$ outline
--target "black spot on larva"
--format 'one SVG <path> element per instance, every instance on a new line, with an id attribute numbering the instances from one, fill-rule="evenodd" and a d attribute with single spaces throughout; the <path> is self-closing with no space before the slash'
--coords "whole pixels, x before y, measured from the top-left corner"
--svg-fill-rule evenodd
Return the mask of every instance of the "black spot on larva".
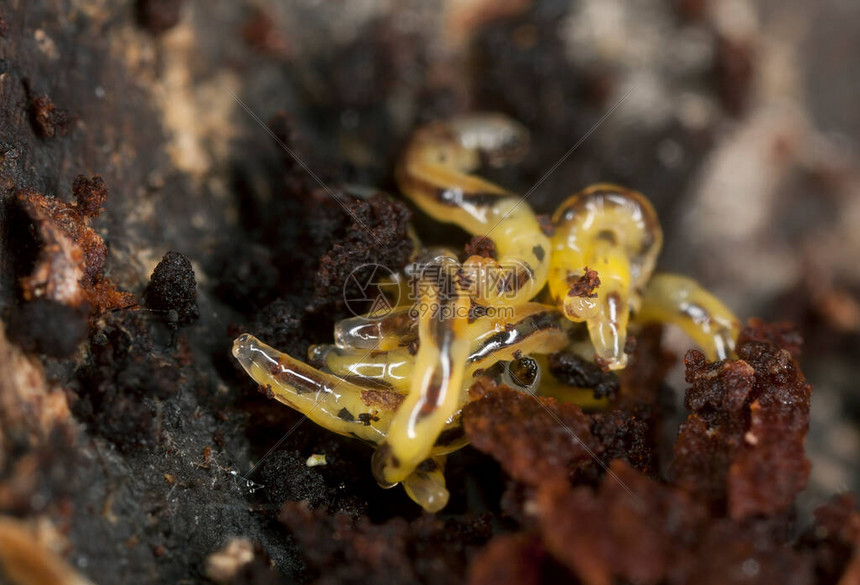
<path id="1" fill-rule="evenodd" d="M 618 242 L 617 235 L 614 231 L 608 230 L 602 230 L 597 234 L 597 238 L 608 242 L 616 246 Z"/>
<path id="2" fill-rule="evenodd" d="M 371 414 L 369 413 L 362 413 L 358 415 L 358 421 L 362 423 L 365 426 L 370 426 L 372 422 L 379 419 Z"/>
<path id="3" fill-rule="evenodd" d="M 438 469 L 438 464 L 433 459 L 427 458 L 415 469 L 420 472 L 429 473 L 434 471 Z"/>
<path id="4" fill-rule="evenodd" d="M 502 349 L 522 344 L 524 340 L 541 332 L 560 328 L 558 313 L 548 312 L 544 312 L 526 317 L 511 327 L 506 326 L 505 331 L 497 333 L 485 339 L 481 346 L 472 352 L 467 359 L 467 363 L 470 364 L 481 361 L 490 355 Z"/>
<path id="5" fill-rule="evenodd" d="M 420 342 L 418 338 L 414 338 L 416 339 L 411 340 L 407 346 L 407 350 L 410 355 L 415 356 L 418 351 L 420 346 Z"/>
<path id="6" fill-rule="evenodd" d="M 337 414 L 340 419 L 349 422 L 354 422 L 355 418 L 353 414 L 346 408 L 342 408 Z"/>
<path id="7" fill-rule="evenodd" d="M 537 245 L 533 247 L 532 252 L 539 262 L 542 262 L 545 256 L 545 251 L 542 246 L 538 245 Z"/>
<path id="8" fill-rule="evenodd" d="M 510 362 L 509 369 L 512 379 L 524 387 L 529 387 L 534 383 L 539 373 L 539 367 L 537 363 L 534 359 L 527 357 L 522 357 Z"/>
<path id="9" fill-rule="evenodd" d="M 446 446 L 462 438 L 465 432 L 462 426 L 457 426 L 445 430 L 440 434 L 435 443 L 438 446 Z"/>

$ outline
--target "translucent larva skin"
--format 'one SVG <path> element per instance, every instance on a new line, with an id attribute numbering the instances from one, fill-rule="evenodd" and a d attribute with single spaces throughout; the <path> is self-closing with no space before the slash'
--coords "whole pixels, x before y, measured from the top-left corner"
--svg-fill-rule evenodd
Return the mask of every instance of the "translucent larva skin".
<path id="1" fill-rule="evenodd" d="M 424 249 L 410 226 L 414 249 L 409 266 L 390 278 L 400 296 L 392 313 L 340 320 L 335 326 L 334 343 L 315 346 L 309 351 L 309 365 L 283 354 L 247 334 L 235 339 L 233 354 L 248 373 L 275 398 L 335 433 L 355 438 L 375 447 L 371 469 L 382 488 L 401 483 L 409 496 L 428 512 L 440 511 L 450 499 L 443 474 L 446 455 L 468 443 L 459 417 L 476 380 L 489 381 L 527 393 L 556 397 L 595 411 L 607 408 L 608 399 L 595 399 L 592 390 L 565 385 L 548 371 L 545 355 L 563 349 L 616 370 L 626 365 L 625 345 L 630 318 L 636 324 L 655 322 L 679 325 L 713 360 L 731 357 L 741 325 L 729 309 L 692 280 L 677 275 L 652 275 L 663 236 L 652 206 L 641 194 L 615 185 L 597 184 L 567 199 L 554 214 L 552 240 L 545 236 L 532 210 L 515 195 L 473 174 L 484 163 L 499 165 L 517 161 L 526 149 L 527 132 L 511 120 L 497 115 L 473 115 L 434 123 L 417 130 L 395 172 L 401 188 L 422 210 L 439 221 L 456 224 L 476 236 L 489 235 L 495 246 L 495 259 L 473 256 L 461 264 L 455 251 L 446 247 Z"/>
<path id="2" fill-rule="evenodd" d="M 334 329 L 335 344 L 340 348 L 347 349 L 387 351 L 407 346 L 418 337 L 417 321 L 411 317 L 411 306 L 405 306 L 394 310 L 380 318 L 356 317 L 344 319 L 336 323 Z"/>
<path id="3" fill-rule="evenodd" d="M 387 387 L 404 394 L 409 391 L 415 363 L 415 359 L 406 348 L 399 348 L 384 352 L 367 352 L 366 350 L 344 349 L 331 345 L 317 345 L 309 349 L 309 358 L 313 364 L 317 364 L 324 370 L 344 379 L 361 378 L 365 384 L 377 387 Z"/>
<path id="4" fill-rule="evenodd" d="M 424 461 L 419 467 L 402 482 L 405 490 L 411 499 L 420 505 L 427 511 L 433 513 L 440 511 L 447 505 L 450 495 L 446 487 L 444 472 L 445 456 L 437 456 Z"/>
<path id="5" fill-rule="evenodd" d="M 473 373 L 480 368 L 486 368 L 501 360 L 509 361 L 533 353 L 551 353 L 567 346 L 569 342 L 567 334 L 569 326 L 561 313 L 551 307 L 537 303 L 529 303 L 516 308 L 513 319 L 501 325 L 472 337 L 475 341 L 473 348 L 467 359 L 467 372 Z"/>
<path id="6" fill-rule="evenodd" d="M 641 308 L 634 316 L 635 322 L 644 324 L 654 322 L 671 324 L 679 327 L 701 348 L 709 360 L 718 360 L 734 357 L 735 344 L 741 329 L 740 320 L 720 300 L 700 286 L 696 281 L 681 275 L 658 273 L 653 276 L 644 289 Z"/>
<path id="7" fill-rule="evenodd" d="M 464 376 L 470 343 L 466 335 L 470 302 L 469 296 L 461 290 L 457 275 L 458 266 L 454 263 L 443 263 L 443 270 L 454 286 L 441 288 L 438 283 L 430 279 L 422 292 L 421 305 L 429 309 L 421 311 L 418 318 L 420 343 L 409 391 L 392 420 L 387 437 L 375 452 L 372 459 L 372 471 L 378 483 L 383 486 L 389 486 L 404 480 L 431 454 L 434 444 L 450 418 L 458 412 L 465 399 Z M 454 290 L 454 295 L 443 295 L 442 290 Z"/>
<path id="8" fill-rule="evenodd" d="M 466 337 L 470 342 L 470 352 L 466 362 L 466 380 L 480 370 L 488 368 L 500 360 L 513 360 L 518 356 L 533 353 L 549 353 L 563 349 L 569 344 L 567 332 L 570 327 L 569 321 L 554 307 L 537 303 L 527 303 L 514 309 L 512 317 L 505 319 L 484 316 L 467 325 Z M 401 392 L 408 393 L 415 366 L 415 357 L 406 349 L 400 348 L 386 352 L 368 352 L 364 350 L 346 350 L 330 345 L 312 346 L 309 352 L 310 361 L 336 376 L 351 380 L 360 376 L 364 383 L 373 387 L 388 388 Z"/>
<path id="9" fill-rule="evenodd" d="M 498 166 L 519 160 L 527 148 L 528 132 L 520 125 L 501 115 L 485 114 L 468 116 L 431 123 L 415 132 L 397 169 L 396 176 L 400 189 L 426 213 L 440 222 L 456 224 L 473 235 L 490 237 L 495 245 L 496 259 L 474 255 L 463 263 L 464 273 L 469 276 L 468 294 L 478 303 L 485 306 L 516 306 L 534 297 L 545 284 L 548 272 L 550 241 L 543 233 L 534 212 L 520 197 L 470 173 L 478 169 L 483 161 Z"/>
<path id="10" fill-rule="evenodd" d="M 662 232 L 655 212 L 649 201 L 638 192 L 610 184 L 598 184 L 570 197 L 558 208 L 553 217 L 555 232 L 552 239 L 552 255 L 549 280 L 550 293 L 559 308 L 572 321 L 587 323 L 597 357 L 611 369 L 620 369 L 626 366 L 625 344 L 630 310 L 638 308 L 642 289 L 653 271 L 662 243 Z M 586 268 L 597 271 L 601 283 L 590 297 L 577 294 L 576 282 L 585 272 Z"/>
<path id="11" fill-rule="evenodd" d="M 380 443 L 385 437 L 394 413 L 394 408 L 380 406 L 398 404 L 403 397 L 391 391 L 366 388 L 318 370 L 284 353 L 278 351 L 248 334 L 243 334 L 234 341 L 233 354 L 248 374 L 261 386 L 271 391 L 272 397 L 306 416 L 314 422 L 335 433 L 360 439 L 372 445 Z"/>

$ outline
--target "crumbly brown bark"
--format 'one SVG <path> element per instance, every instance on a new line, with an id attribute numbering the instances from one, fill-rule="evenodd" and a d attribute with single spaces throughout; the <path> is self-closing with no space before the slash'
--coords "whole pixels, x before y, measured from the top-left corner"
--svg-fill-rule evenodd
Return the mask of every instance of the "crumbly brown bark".
<path id="1" fill-rule="evenodd" d="M 608 585 L 619 579 L 643 583 L 740 583 L 752 578 L 761 583 L 815 583 L 815 563 L 834 565 L 825 552 L 816 562 L 806 546 L 791 541 L 786 528 L 791 520 L 794 498 L 804 486 L 810 468 L 802 446 L 808 428 L 810 389 L 791 354 L 799 351 L 798 339 L 790 329 L 753 320 L 740 336 L 737 348 L 739 359 L 708 364 L 697 350 L 686 356 L 688 389 L 685 404 L 691 411 L 677 438 L 670 482 L 657 479 L 625 462 L 637 448 L 615 446 L 616 433 L 635 420 L 625 408 L 598 415 L 585 415 L 578 408 L 500 388 L 491 389 L 483 399 L 467 405 L 462 420 L 473 446 L 493 456 L 513 479 L 527 488 L 520 500 L 507 500 L 521 506 L 541 537 L 529 546 L 541 547 L 587 585 Z M 853 543 L 855 515 L 822 513 L 819 522 L 829 523 L 830 550 L 837 549 L 832 542 Z M 521 554 L 497 555 L 493 550 L 512 546 L 508 535 L 477 558 L 482 563 L 492 559 L 496 570 L 521 571 Z M 596 464 L 605 472 L 593 486 L 581 468 Z M 489 567 L 475 567 L 473 573 L 480 576 Z"/>

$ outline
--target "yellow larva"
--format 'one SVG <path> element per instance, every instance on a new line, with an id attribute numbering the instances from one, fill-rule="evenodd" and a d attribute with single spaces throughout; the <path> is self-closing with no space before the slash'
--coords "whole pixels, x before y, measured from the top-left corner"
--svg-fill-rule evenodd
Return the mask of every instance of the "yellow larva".
<path id="1" fill-rule="evenodd" d="M 626 364 L 625 344 L 630 310 L 639 307 L 641 291 L 653 271 L 662 242 L 662 232 L 654 210 L 649 201 L 638 192 L 608 184 L 598 184 L 572 196 L 558 208 L 553 217 L 555 228 L 549 282 L 551 294 L 557 304 L 570 320 L 587 323 L 596 354 L 611 369 L 622 369 Z M 592 295 L 580 293 L 577 284 L 587 268 L 597 271 L 600 283 Z"/>
<path id="2" fill-rule="evenodd" d="M 478 114 L 433 123 L 416 131 L 396 169 L 401 191 L 433 219 L 458 225 L 474 236 L 488 236 L 495 246 L 496 258 L 473 255 L 460 264 L 451 248 L 416 250 L 410 270 L 421 285 L 416 298 L 408 298 L 406 274 L 396 275 L 401 301 L 388 315 L 344 319 L 335 324 L 334 343 L 312 346 L 309 357 L 316 368 L 280 352 L 245 333 L 234 341 L 233 354 L 249 375 L 272 396 L 332 432 L 359 439 L 375 448 L 370 469 L 383 488 L 401 483 L 409 497 L 431 513 L 444 508 L 449 498 L 443 471 L 446 456 L 467 444 L 459 418 L 471 385 L 481 377 L 523 392 L 552 395 L 592 409 L 605 408 L 606 399 L 594 400 L 590 390 L 567 387 L 547 373 L 544 355 L 565 349 L 593 359 L 612 370 L 625 367 L 628 327 L 653 322 L 679 325 L 713 360 L 731 357 L 740 326 L 737 318 L 719 300 L 683 275 L 652 274 L 663 240 L 655 210 L 643 195 L 611 184 L 594 185 L 566 199 L 554 213 L 552 239 L 543 232 L 531 207 L 518 196 L 473 174 L 484 163 L 498 165 L 517 161 L 527 147 L 528 134 L 520 125 L 500 115 Z M 591 342 L 571 341 L 573 329 L 586 326 Z"/>
<path id="3" fill-rule="evenodd" d="M 470 173 L 477 169 L 484 160 L 496 166 L 516 161 L 526 150 L 529 135 L 522 126 L 500 115 L 484 114 L 460 117 L 431 124 L 415 132 L 397 169 L 397 178 L 400 189 L 426 213 L 438 221 L 456 224 L 473 235 L 490 237 L 495 245 L 497 259 L 473 256 L 464 261 L 463 270 L 470 280 L 468 291 L 478 304 L 488 306 L 517 305 L 532 299 L 545 284 L 548 272 L 549 244 L 531 207 L 517 195 Z"/>

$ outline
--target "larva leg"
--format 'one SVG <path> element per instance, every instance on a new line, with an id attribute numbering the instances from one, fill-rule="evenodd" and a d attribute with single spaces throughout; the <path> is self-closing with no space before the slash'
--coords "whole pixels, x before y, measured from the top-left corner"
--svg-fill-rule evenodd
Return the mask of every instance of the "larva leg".
<path id="1" fill-rule="evenodd" d="M 419 333 L 420 343 L 409 393 L 391 422 L 388 436 L 373 455 L 373 473 L 379 483 L 384 486 L 395 484 L 407 478 L 423 460 L 428 457 L 447 420 L 460 409 L 464 400 L 463 389 L 465 364 L 469 351 L 469 341 L 465 336 L 470 298 L 457 289 L 453 296 L 443 296 L 437 283 L 429 281 L 422 297 L 422 309 L 419 316 Z M 447 271 L 446 278 L 455 279 L 457 275 Z"/>
<path id="2" fill-rule="evenodd" d="M 248 374 L 260 385 L 270 391 L 272 397 L 305 415 L 314 422 L 335 433 L 356 438 L 375 445 L 383 440 L 396 410 L 403 397 L 392 391 L 369 389 L 322 372 L 263 343 L 249 334 L 243 334 L 234 341 L 233 354 Z"/>
<path id="3" fill-rule="evenodd" d="M 640 305 L 639 293 L 652 273 L 662 242 L 662 232 L 654 209 L 645 197 L 636 192 L 615 185 L 601 184 L 591 187 L 569 198 L 558 208 L 553 217 L 556 230 L 553 236 L 553 251 L 549 280 L 550 292 L 557 305 L 571 321 L 587 323 L 597 357 L 611 369 L 621 369 L 627 364 L 624 349 L 629 312 Z M 596 270 L 600 285 L 590 276 L 585 269 Z"/>
<path id="4" fill-rule="evenodd" d="M 514 194 L 470 173 L 479 168 L 484 160 L 498 166 L 518 160 L 526 150 L 528 136 L 526 130 L 508 118 L 498 115 L 473 115 L 434 123 L 416 131 L 397 170 L 397 178 L 400 189 L 425 212 L 438 221 L 456 224 L 475 236 L 489 235 L 495 245 L 496 259 L 473 256 L 463 264 L 464 271 L 469 277 L 468 292 L 479 304 L 493 306 L 520 304 L 534 297 L 547 280 L 550 244 L 530 207 Z"/>
<path id="5" fill-rule="evenodd" d="M 418 466 L 415 471 L 403 480 L 403 487 L 411 499 L 427 511 L 433 513 L 440 511 L 447 505 L 450 495 L 447 489 L 444 474 L 444 467 L 446 456 L 441 455 L 427 459 Z"/>
<path id="6" fill-rule="evenodd" d="M 710 360 L 725 359 L 734 355 L 735 343 L 741 328 L 739 320 L 722 302 L 699 285 L 696 281 L 680 275 L 672 274 L 655 274 L 646 286 L 643 296 L 641 309 L 634 315 L 634 320 L 638 323 L 656 322 L 677 325 L 701 348 Z"/>

